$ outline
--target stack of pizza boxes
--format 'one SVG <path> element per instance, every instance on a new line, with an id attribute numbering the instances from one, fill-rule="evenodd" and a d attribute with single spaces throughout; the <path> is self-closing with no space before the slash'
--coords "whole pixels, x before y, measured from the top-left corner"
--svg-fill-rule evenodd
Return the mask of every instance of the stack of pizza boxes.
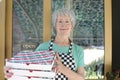
<path id="1" fill-rule="evenodd" d="M 8 66 L 12 68 L 11 70 L 10 68 L 10 72 L 14 73 L 13 74 L 13 76 L 7 80 L 53 80 L 56 74 L 55 61 L 54 63 L 55 59 L 55 52 L 53 51 L 35 51 L 33 52 L 21 52 L 17 54 L 13 57 L 9 59 L 6 59 L 6 66 Z"/>

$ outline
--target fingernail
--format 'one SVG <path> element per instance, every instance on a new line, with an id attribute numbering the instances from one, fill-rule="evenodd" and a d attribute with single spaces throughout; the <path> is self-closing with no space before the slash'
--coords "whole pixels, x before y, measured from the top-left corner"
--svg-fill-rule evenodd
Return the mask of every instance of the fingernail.
<path id="1" fill-rule="evenodd" d="M 7 70 L 6 73 L 9 73 L 9 70 Z"/>

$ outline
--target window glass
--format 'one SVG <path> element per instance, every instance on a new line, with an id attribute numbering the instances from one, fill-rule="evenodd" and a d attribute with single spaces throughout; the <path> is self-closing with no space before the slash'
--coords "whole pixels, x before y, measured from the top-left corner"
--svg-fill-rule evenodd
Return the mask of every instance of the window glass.
<path id="1" fill-rule="evenodd" d="M 97 79 L 104 78 L 104 46 L 104 1 L 102 0 L 70 0 L 52 0 L 52 11 L 55 11 L 53 10 L 58 9 L 64 7 L 71 9 L 73 9 L 76 15 L 76 22 L 75 29 L 74 29 L 72 37 L 73 37 L 73 42 L 83 47 L 84 49 L 84 53 L 85 67 L 86 79 Z"/>
<path id="2" fill-rule="evenodd" d="M 86 78 L 87 79 L 96 79 L 103 78 L 104 72 L 104 4 L 103 0 L 95 0 L 97 1 L 91 0 L 73 0 L 72 8 L 74 9 L 76 15 L 77 21 L 76 19 L 76 24 L 75 28 L 73 32 L 73 39 L 75 43 L 83 47 L 84 47 L 85 64 Z"/>
<path id="3" fill-rule="evenodd" d="M 17 52 L 29 50 L 34 50 L 37 46 L 38 44 L 42 42 L 43 35 L 42 32 L 43 26 L 42 28 L 43 24 L 41 23 L 43 23 L 42 19 L 43 15 L 43 0 L 13 0 L 13 12 L 12 16 L 13 22 L 12 33 L 13 31 L 12 36 L 13 36 L 12 39 L 12 45 L 13 55 L 17 53 Z"/>

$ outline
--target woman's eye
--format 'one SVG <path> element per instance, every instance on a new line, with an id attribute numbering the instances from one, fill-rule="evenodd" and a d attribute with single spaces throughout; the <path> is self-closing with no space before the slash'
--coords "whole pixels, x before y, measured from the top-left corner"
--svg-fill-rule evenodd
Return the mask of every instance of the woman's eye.
<path id="1" fill-rule="evenodd" d="M 59 21 L 59 23 L 62 23 L 62 21 Z"/>
<path id="2" fill-rule="evenodd" d="M 69 21 L 64 21 L 67 23 L 69 23 Z"/>

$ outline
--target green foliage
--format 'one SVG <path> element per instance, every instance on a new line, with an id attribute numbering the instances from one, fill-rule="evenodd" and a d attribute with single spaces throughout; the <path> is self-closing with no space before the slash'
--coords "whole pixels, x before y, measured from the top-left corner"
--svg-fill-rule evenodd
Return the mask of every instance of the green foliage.
<path id="1" fill-rule="evenodd" d="M 75 33 L 78 38 L 78 36 L 83 37 L 89 37 L 87 36 L 92 37 L 103 37 L 104 31 L 104 6 L 103 8 L 104 4 L 104 1 L 102 0 L 96 0 L 98 1 L 90 0 L 74 0 L 73 3 L 73 8 L 75 11 L 76 16 L 77 20 L 75 29 L 76 32 Z"/>
<path id="2" fill-rule="evenodd" d="M 119 77 L 119 73 L 115 72 L 107 72 L 106 74 L 107 80 L 115 80 Z"/>
<path id="3" fill-rule="evenodd" d="M 12 25 L 16 27 L 18 25 L 19 25 L 19 29 L 20 27 L 26 39 L 33 38 L 35 38 L 40 39 L 42 35 L 42 25 L 43 21 L 42 23 L 43 11 L 43 1 L 41 0 L 13 0 L 13 11 L 14 15 L 13 13 L 14 17 L 12 18 L 16 18 L 17 22 L 13 22 L 14 24 L 18 24 L 16 25 Z M 18 33 L 13 35 L 17 36 Z M 39 39 L 38 41 L 40 41 Z"/>
<path id="4" fill-rule="evenodd" d="M 95 66 L 98 64 L 103 63 L 103 56 L 101 59 L 100 57 L 97 61 L 95 60 L 89 64 L 85 66 L 86 75 L 86 79 L 98 79 L 98 77 L 95 72 L 94 69 L 95 71 Z"/>
<path id="5" fill-rule="evenodd" d="M 115 69 L 113 71 L 109 72 L 106 73 L 107 80 L 117 80 L 117 78 L 120 78 L 120 65 L 117 65 Z"/>

